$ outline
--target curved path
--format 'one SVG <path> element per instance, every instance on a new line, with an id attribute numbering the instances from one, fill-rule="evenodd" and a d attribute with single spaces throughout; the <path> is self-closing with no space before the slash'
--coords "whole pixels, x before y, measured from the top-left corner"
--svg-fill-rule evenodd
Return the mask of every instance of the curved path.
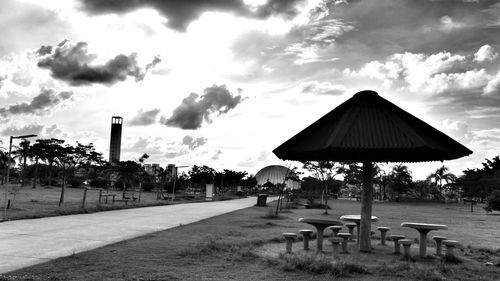
<path id="1" fill-rule="evenodd" d="M 97 248 L 124 240 L 198 221 L 215 216 L 253 206 L 257 203 L 255 196 L 242 199 L 196 203 L 178 204 L 174 205 L 117 210 L 87 214 L 72 215 L 26 220 L 19 220 L 0 223 L 0 274 L 68 255 Z M 269 202 L 275 198 L 269 198 Z"/>

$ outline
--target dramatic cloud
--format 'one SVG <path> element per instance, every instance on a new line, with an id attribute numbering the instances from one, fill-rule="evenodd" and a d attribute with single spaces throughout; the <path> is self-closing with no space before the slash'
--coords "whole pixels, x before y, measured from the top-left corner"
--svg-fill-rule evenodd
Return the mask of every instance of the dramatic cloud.
<path id="1" fill-rule="evenodd" d="M 239 95 L 234 95 L 228 91 L 225 85 L 219 86 L 215 85 L 205 89 L 204 94 L 200 96 L 196 93 L 192 93 L 182 101 L 181 105 L 174 109 L 172 116 L 167 119 L 163 117 L 161 123 L 172 127 L 176 127 L 187 130 L 188 129 L 197 129 L 201 127 L 203 122 L 211 123 L 211 115 L 214 114 L 220 115 L 225 114 L 242 102 L 242 97 Z"/>
<path id="2" fill-rule="evenodd" d="M 304 93 L 325 94 L 334 95 L 342 95 L 346 90 L 346 89 L 343 85 L 333 84 L 329 82 L 328 82 L 309 81 L 311 82 L 306 82 L 301 84 L 299 87 L 301 92 Z"/>
<path id="3" fill-rule="evenodd" d="M 183 145 L 187 145 L 190 150 L 193 150 L 198 147 L 203 145 L 207 142 L 207 138 L 201 137 L 195 139 L 191 136 L 188 135 L 184 137 L 182 141 Z"/>
<path id="4" fill-rule="evenodd" d="M 185 31 L 190 23 L 200 17 L 204 12 L 211 11 L 218 11 L 231 13 L 252 18 L 266 18 L 276 15 L 280 15 L 287 18 L 291 18 L 298 14 L 297 5 L 305 0 L 269 0 L 264 4 L 256 6 L 247 5 L 244 0 L 213 0 L 209 1 L 203 0 L 191 0 L 187 1 L 169 0 L 123 0 L 119 1 L 113 0 L 81 0 L 84 9 L 91 13 L 97 14 L 112 13 L 125 13 L 142 8 L 153 8 L 159 11 L 168 19 L 167 26 L 180 31 Z"/>
<path id="5" fill-rule="evenodd" d="M 476 89 L 486 85 L 491 77 L 484 69 L 467 69 L 467 57 L 460 55 L 455 55 L 448 52 L 440 52 L 436 54 L 429 55 L 409 53 L 395 54 L 389 57 L 386 62 L 373 61 L 368 63 L 360 69 L 359 74 L 371 78 L 382 80 L 385 86 L 390 86 L 394 83 L 402 83 L 408 87 L 411 92 L 440 93 L 451 90 Z"/>
<path id="6" fill-rule="evenodd" d="M 58 125 L 54 124 L 52 126 L 45 128 L 45 135 L 53 137 L 60 135 L 63 132 L 56 126 Z"/>
<path id="7" fill-rule="evenodd" d="M 156 119 L 160 111 L 159 109 L 153 109 L 148 111 L 144 111 L 141 109 L 136 116 L 131 119 L 131 120 L 127 122 L 128 125 L 133 126 L 144 126 L 151 125 L 155 123 L 156 123 Z"/>
<path id="8" fill-rule="evenodd" d="M 494 52 L 494 48 L 489 45 L 483 45 L 474 55 L 474 59 L 479 62 L 490 61 L 494 60 L 498 55 L 498 53 Z"/>
<path id="9" fill-rule="evenodd" d="M 17 127 L 11 126 L 1 131 L 1 134 L 5 136 L 18 136 L 32 134 L 40 135 L 44 127 L 43 125 L 35 124 L 28 124 L 30 125 L 26 125 L 19 127 Z"/>
<path id="10" fill-rule="evenodd" d="M 486 95 L 491 95 L 500 92 L 500 70 L 493 79 L 490 80 L 485 87 L 484 86 L 483 93 Z"/>
<path id="11" fill-rule="evenodd" d="M 41 89 L 41 93 L 33 98 L 32 102 L 25 102 L 0 108 L 0 116 L 5 118 L 11 115 L 30 114 L 42 114 L 48 111 L 56 106 L 62 102 L 69 99 L 73 96 L 72 92 L 65 91 L 57 93 L 52 89 Z"/>
<path id="12" fill-rule="evenodd" d="M 45 46 L 43 45 L 34 53 L 38 56 L 42 56 L 47 55 L 52 53 L 52 46 Z"/>
<path id="13" fill-rule="evenodd" d="M 143 69 L 138 66 L 135 53 L 128 55 L 121 54 L 101 65 L 89 65 L 97 56 L 93 54 L 89 54 L 87 48 L 88 44 L 84 42 L 79 42 L 75 45 L 70 44 L 67 40 L 63 40 L 56 48 L 54 52 L 40 59 L 38 63 L 38 67 L 50 69 L 52 77 L 68 82 L 74 86 L 88 85 L 97 83 L 109 85 L 126 80 L 128 76 L 135 77 L 135 81 L 142 81 L 147 71 L 161 61 L 158 56 L 154 60 Z M 44 52 L 46 53 L 48 47 L 44 46 Z"/>

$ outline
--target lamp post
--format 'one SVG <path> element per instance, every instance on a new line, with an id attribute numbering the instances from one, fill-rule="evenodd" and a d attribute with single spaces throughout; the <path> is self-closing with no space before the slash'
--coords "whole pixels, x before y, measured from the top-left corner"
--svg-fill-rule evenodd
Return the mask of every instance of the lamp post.
<path id="1" fill-rule="evenodd" d="M 10 174 L 11 156 L 11 151 L 13 139 L 24 139 L 38 136 L 34 134 L 29 134 L 31 135 L 14 136 L 10 136 L 9 148 L 7 162 L 6 182 L 5 186 L 5 190 L 4 207 L 3 220 L 7 220 L 7 212 L 8 196 L 9 178 Z"/>
<path id="2" fill-rule="evenodd" d="M 177 169 L 179 168 L 188 167 L 190 166 L 174 166 L 173 169 L 174 182 L 173 183 L 173 189 L 171 201 L 172 201 L 172 203 L 175 198 L 175 190 L 177 174 Z"/>

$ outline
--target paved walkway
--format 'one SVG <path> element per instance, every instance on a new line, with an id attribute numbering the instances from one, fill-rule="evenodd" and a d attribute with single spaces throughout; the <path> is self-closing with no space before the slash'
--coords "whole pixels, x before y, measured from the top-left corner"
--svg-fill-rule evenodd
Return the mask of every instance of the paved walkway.
<path id="1" fill-rule="evenodd" d="M 140 208 L 110 211 L 87 214 L 72 215 L 37 219 L 21 220 L 0 223 L 0 273 L 4 273 L 57 258 L 93 249 L 128 239 L 190 223 L 255 205 L 256 201 L 255 197 L 234 200 L 197 203 L 180 204 L 165 206 Z M 269 202 L 274 198 L 268 198 Z"/>

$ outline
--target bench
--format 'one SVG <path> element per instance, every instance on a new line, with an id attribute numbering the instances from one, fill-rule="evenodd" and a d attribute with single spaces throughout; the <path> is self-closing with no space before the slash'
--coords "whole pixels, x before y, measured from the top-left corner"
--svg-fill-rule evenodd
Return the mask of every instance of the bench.
<path id="1" fill-rule="evenodd" d="M 117 194 L 113 193 L 103 193 L 99 195 L 99 203 L 100 205 L 103 197 L 105 199 L 104 202 L 106 205 L 108 202 L 108 197 L 111 197 L 112 198 L 112 202 L 114 205 L 115 201 L 115 198 Z"/>
<path id="2" fill-rule="evenodd" d="M 122 196 L 122 200 L 130 200 L 140 202 L 141 196 L 141 191 L 123 191 Z"/>

